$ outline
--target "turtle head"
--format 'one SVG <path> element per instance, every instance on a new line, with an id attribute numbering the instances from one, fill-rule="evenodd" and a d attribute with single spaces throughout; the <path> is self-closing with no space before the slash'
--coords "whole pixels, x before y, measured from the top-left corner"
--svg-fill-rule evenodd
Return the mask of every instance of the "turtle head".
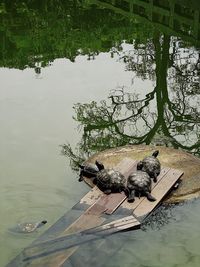
<path id="1" fill-rule="evenodd" d="M 40 223 L 45 224 L 47 223 L 47 220 L 44 220 Z"/>
<path id="2" fill-rule="evenodd" d="M 155 150 L 157 151 L 154 151 L 152 155 L 153 157 L 157 157 L 159 153 L 159 150 Z"/>
<path id="3" fill-rule="evenodd" d="M 78 165 L 80 169 L 84 169 L 84 165 L 80 164 L 78 164 Z"/>
<path id="4" fill-rule="evenodd" d="M 141 162 L 140 160 L 137 164 L 137 170 L 142 170 L 143 166 L 142 160 Z"/>
<path id="5" fill-rule="evenodd" d="M 99 170 L 100 171 L 104 169 L 105 168 L 103 164 L 104 163 L 102 163 L 97 160 L 96 159 L 95 163 Z"/>

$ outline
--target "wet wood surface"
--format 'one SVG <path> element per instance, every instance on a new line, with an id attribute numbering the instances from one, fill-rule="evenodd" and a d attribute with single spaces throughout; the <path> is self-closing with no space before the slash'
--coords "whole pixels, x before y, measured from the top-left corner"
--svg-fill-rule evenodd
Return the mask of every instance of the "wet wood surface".
<path id="1" fill-rule="evenodd" d="M 12 261 L 6 267 L 23 266 L 37 267 L 44 266 L 48 267 L 69 266 L 70 258 L 80 245 L 114 233 L 120 231 L 131 228 L 135 229 L 139 227 L 143 219 L 151 213 L 164 197 L 171 189 L 184 172 L 166 167 L 163 167 L 159 176 L 157 183 L 153 183 L 152 188 L 152 195 L 156 198 L 156 202 L 149 202 L 145 197 L 137 198 L 134 203 L 127 203 L 124 192 L 107 195 L 100 191 L 96 186 L 81 199 L 76 205 L 53 226 L 37 240 Z M 137 162 L 131 159 L 125 158 L 115 168 L 124 174 L 127 178 L 130 173 L 136 169 L 136 164 Z"/>
<path id="2" fill-rule="evenodd" d="M 162 178 L 155 184 L 153 189 L 152 190 L 152 194 L 156 199 L 156 201 L 152 202 L 148 201 L 145 197 L 142 201 L 134 210 L 133 212 L 135 216 L 140 217 L 144 217 L 149 215 L 161 201 L 164 197 L 176 183 L 180 178 L 183 174 L 183 172 L 178 170 L 172 169 L 168 169 L 168 167 L 165 173 L 164 170 L 165 172 L 165 167 L 163 171 L 164 174 Z"/>
<path id="3" fill-rule="evenodd" d="M 127 146 L 118 147 L 105 150 L 97 153 L 90 157 L 86 162 L 95 162 L 95 160 L 101 161 L 105 166 L 110 167 L 116 166 L 124 157 L 127 157 L 136 160 L 141 160 L 145 157 L 152 154 L 154 150 L 159 150 L 158 158 L 162 166 L 180 170 L 184 172 L 184 174 L 181 179 L 182 180 L 181 184 L 178 189 L 173 191 L 165 197 L 163 201 L 166 203 L 173 203 L 171 204 L 179 203 L 185 200 L 192 199 L 200 197 L 200 158 L 197 157 L 181 149 L 175 149 L 171 147 L 162 146 L 144 145 L 125 145 Z M 89 186 L 94 187 L 90 179 L 85 179 L 85 181 Z"/>

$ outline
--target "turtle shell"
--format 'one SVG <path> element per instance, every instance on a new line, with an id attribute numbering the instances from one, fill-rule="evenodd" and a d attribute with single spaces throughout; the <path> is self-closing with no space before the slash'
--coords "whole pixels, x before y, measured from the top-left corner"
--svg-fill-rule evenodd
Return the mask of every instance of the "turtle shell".
<path id="1" fill-rule="evenodd" d="M 94 174 L 98 172 L 99 170 L 97 166 L 95 166 L 97 165 L 92 163 L 88 163 L 84 165 L 82 165 L 83 167 L 83 171 L 86 172 L 94 173 Z"/>
<path id="2" fill-rule="evenodd" d="M 118 171 L 117 171 L 113 169 L 104 169 L 100 171 L 99 171 L 96 176 L 97 181 L 97 185 L 101 188 L 106 189 L 111 189 L 112 191 L 116 191 L 120 189 L 121 188 L 125 187 L 126 181 L 125 177 Z"/>
<path id="3" fill-rule="evenodd" d="M 96 164 L 88 163 L 84 165 L 84 164 L 78 166 L 80 167 L 79 182 L 83 181 L 84 177 L 83 179 L 84 176 L 90 178 L 95 177 L 97 172 L 99 172 L 99 169 Z"/>
<path id="4" fill-rule="evenodd" d="M 147 157 L 142 160 L 142 164 L 143 164 L 142 170 L 146 172 L 150 175 L 151 178 L 155 178 L 156 177 L 160 174 L 161 166 L 160 162 L 156 157 L 152 156 L 149 156 Z"/>
<path id="5" fill-rule="evenodd" d="M 14 228 L 8 229 L 12 232 L 17 233 L 31 233 L 33 232 L 38 228 L 42 226 L 47 223 L 47 221 L 44 221 L 40 222 L 32 222 L 20 223 L 13 227 Z"/>
<path id="6" fill-rule="evenodd" d="M 146 172 L 139 170 L 136 171 L 130 174 L 127 180 L 127 185 L 128 189 L 137 191 L 138 192 L 150 192 L 151 190 L 151 186 L 152 182 L 150 176 Z"/>
<path id="7" fill-rule="evenodd" d="M 12 232 L 19 233 L 30 233 L 36 230 L 37 228 L 37 223 L 33 223 L 29 222 L 30 223 L 26 222 L 28 223 L 20 223 L 15 226 L 9 230 Z"/>

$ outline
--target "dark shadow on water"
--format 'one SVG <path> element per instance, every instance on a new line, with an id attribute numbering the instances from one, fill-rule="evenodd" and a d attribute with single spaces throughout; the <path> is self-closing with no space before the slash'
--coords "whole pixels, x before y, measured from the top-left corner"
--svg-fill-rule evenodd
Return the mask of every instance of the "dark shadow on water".
<path id="1" fill-rule="evenodd" d="M 148 255 L 148 247 L 151 246 L 156 246 L 155 242 L 159 242 L 158 246 L 164 244 L 160 244 L 163 234 L 166 239 L 166 233 L 175 227 L 182 227 L 182 222 L 185 221 L 186 225 L 190 223 L 190 217 L 192 212 L 187 215 L 189 209 L 197 211 L 200 203 L 199 199 L 191 201 L 177 205 L 169 205 L 161 206 L 148 217 L 142 226 L 141 230 L 135 230 L 123 232 L 108 236 L 103 239 L 84 244 L 70 257 L 70 261 L 67 261 L 64 266 L 95 266 L 99 267 L 106 266 L 120 266 L 128 263 L 127 257 L 132 260 L 133 263 L 137 264 L 142 255 Z M 140 251 L 144 248 L 147 251 Z M 137 254 L 139 258 L 134 258 Z M 148 264 L 152 264 L 150 260 Z M 140 267 L 144 265 L 136 265 Z M 117 261 L 114 264 L 113 260 Z M 155 236 L 154 240 L 151 239 Z M 169 244 L 170 240 L 168 240 Z"/>
<path id="2" fill-rule="evenodd" d="M 182 237 L 187 239 L 186 230 L 191 227 L 191 223 L 194 223 L 194 231 L 199 228 L 198 221 L 199 215 L 198 215 L 200 200 L 198 199 L 177 205 L 169 205 L 161 206 L 151 214 L 151 216 L 145 221 L 140 230 L 135 230 L 123 232 L 118 232 L 117 234 L 107 235 L 102 238 L 91 239 L 89 242 L 80 243 L 78 248 L 62 266 L 95 266 L 99 267 L 104 266 L 121 266 L 121 264 L 126 264 L 130 261 L 138 266 L 147 266 L 139 264 L 141 260 L 149 258 L 149 264 L 151 264 L 152 257 L 148 254 L 152 247 L 153 249 L 154 257 L 159 254 L 159 250 L 167 243 L 175 242 L 175 247 L 183 246 L 182 241 Z M 49 250 L 45 251 L 42 243 L 36 244 L 36 250 L 32 247 L 26 249 L 23 253 L 23 260 L 24 266 L 29 263 L 29 260 L 35 257 L 34 256 L 34 250 L 37 255 L 37 249 L 40 244 L 42 249 L 38 251 L 40 252 L 44 251 L 44 255 L 48 255 Z M 55 252 L 54 247 L 48 247 Z M 57 250 L 60 245 L 60 241 L 57 245 Z M 30 257 L 30 252 L 33 252 L 33 254 L 31 258 Z M 180 232 L 177 235 L 177 241 L 176 238 L 176 232 Z M 69 245 L 70 238 L 66 244 Z M 117 262 L 112 262 L 114 258 Z M 170 240 L 174 234 L 173 240 Z"/>

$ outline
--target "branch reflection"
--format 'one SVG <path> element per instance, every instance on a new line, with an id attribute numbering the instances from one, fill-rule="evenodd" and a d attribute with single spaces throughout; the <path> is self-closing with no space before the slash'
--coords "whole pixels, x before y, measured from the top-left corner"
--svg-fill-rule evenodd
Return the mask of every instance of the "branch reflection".
<path id="1" fill-rule="evenodd" d="M 69 144 L 63 146 L 63 153 L 68 155 L 71 159 L 73 163 L 73 169 L 76 165 L 76 161 L 87 157 L 94 153 L 108 148 L 126 145 L 127 144 L 161 144 L 178 148 L 184 149 L 196 155 L 200 155 L 200 108 L 199 73 L 200 69 L 199 56 L 199 51 L 193 48 L 189 49 L 181 48 L 177 39 L 155 32 L 153 37 L 146 46 L 140 47 L 136 47 L 132 46 L 132 50 L 124 52 L 120 51 L 120 59 L 125 65 L 126 70 L 133 71 L 136 76 L 142 79 L 151 79 L 155 85 L 152 91 L 147 94 L 142 98 L 140 94 L 133 85 L 129 90 L 125 87 L 117 88 L 113 90 L 107 100 L 103 100 L 99 103 L 94 101 L 90 103 L 82 104 L 78 103 L 74 107 L 76 115 L 74 118 L 83 129 L 82 139 L 78 145 L 79 153 L 79 157 L 72 157 L 72 151 Z"/>

